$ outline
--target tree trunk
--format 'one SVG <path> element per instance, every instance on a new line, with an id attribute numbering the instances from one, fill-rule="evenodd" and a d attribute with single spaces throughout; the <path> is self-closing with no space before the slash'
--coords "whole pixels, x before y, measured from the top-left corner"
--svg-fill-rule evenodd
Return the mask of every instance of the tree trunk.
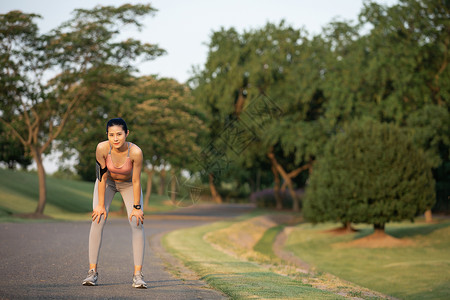
<path id="1" fill-rule="evenodd" d="M 348 221 L 344 223 L 343 226 L 344 230 L 347 232 L 353 232 L 356 230 L 352 228 L 351 224 L 352 223 Z"/>
<path id="2" fill-rule="evenodd" d="M 298 212 L 300 210 L 299 205 L 299 200 L 297 196 L 293 187 L 292 181 L 289 177 L 285 178 L 284 178 L 287 182 L 289 192 L 293 201 L 293 210 L 294 212 Z"/>
<path id="3" fill-rule="evenodd" d="M 432 213 L 431 209 L 429 209 L 425 211 L 425 219 L 426 223 L 431 223 L 433 222 Z"/>
<path id="4" fill-rule="evenodd" d="M 279 175 L 275 166 L 272 163 L 272 170 L 274 177 L 274 195 L 276 202 L 276 209 L 280 210 L 283 208 L 282 205 L 282 200 L 279 193 L 280 187 L 280 182 Z"/>
<path id="5" fill-rule="evenodd" d="M 158 195 L 162 195 L 164 194 L 165 184 L 166 171 L 164 167 L 160 172 L 160 183 L 158 191 Z"/>
<path id="6" fill-rule="evenodd" d="M 384 223 L 382 224 L 374 224 L 374 235 L 385 235 L 385 225 Z"/>
<path id="7" fill-rule="evenodd" d="M 37 166 L 39 185 L 39 198 L 38 205 L 36 209 L 35 213 L 41 215 L 43 214 L 46 202 L 46 177 L 45 170 L 43 165 L 42 156 L 41 152 L 36 148 L 38 147 L 32 147 L 32 155 L 35 161 Z"/>
<path id="8" fill-rule="evenodd" d="M 281 186 L 280 191 L 284 193 L 286 190 L 287 186 L 287 182 L 285 180 Z"/>
<path id="9" fill-rule="evenodd" d="M 177 181 L 176 177 L 175 170 L 172 166 L 171 168 L 171 177 L 172 175 L 171 182 L 171 200 L 175 205 L 176 197 L 176 189 Z"/>
<path id="10" fill-rule="evenodd" d="M 291 178 L 277 161 L 272 151 L 272 150 L 267 154 L 270 159 L 272 163 L 276 168 L 277 172 L 278 171 L 285 181 L 288 187 L 293 203 L 293 211 L 298 213 L 299 209 L 299 202 L 298 198 L 295 193 L 292 182 Z"/>
<path id="11" fill-rule="evenodd" d="M 220 195 L 217 191 L 214 184 L 214 176 L 211 172 L 209 175 L 209 185 L 211 193 L 212 198 L 214 202 L 218 203 L 222 203 L 222 199 Z"/>
<path id="12" fill-rule="evenodd" d="M 144 171 L 147 175 L 148 179 L 147 180 L 146 192 L 144 200 L 144 210 L 148 208 L 150 196 L 151 196 L 152 186 L 152 179 L 154 172 L 154 168 L 153 165 L 151 170 L 145 168 Z"/>
<path id="13" fill-rule="evenodd" d="M 238 119 L 243 109 L 245 102 L 245 97 L 243 93 L 244 89 L 245 88 L 240 88 L 237 100 L 235 104 L 235 114 Z"/>
<path id="14" fill-rule="evenodd" d="M 261 187 L 261 169 L 258 168 L 257 170 L 256 179 L 256 191 L 260 191 Z"/>

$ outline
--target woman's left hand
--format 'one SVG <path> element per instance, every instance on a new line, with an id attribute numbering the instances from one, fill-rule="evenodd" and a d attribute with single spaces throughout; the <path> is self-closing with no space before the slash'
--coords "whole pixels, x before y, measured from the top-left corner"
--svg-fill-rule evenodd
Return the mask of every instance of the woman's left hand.
<path id="1" fill-rule="evenodd" d="M 137 225 L 138 226 L 139 226 L 139 222 L 140 220 L 142 225 L 143 224 L 144 218 L 144 213 L 141 209 L 137 209 L 133 208 L 133 210 L 130 216 L 130 222 L 132 221 L 132 217 L 134 216 L 136 217 Z"/>

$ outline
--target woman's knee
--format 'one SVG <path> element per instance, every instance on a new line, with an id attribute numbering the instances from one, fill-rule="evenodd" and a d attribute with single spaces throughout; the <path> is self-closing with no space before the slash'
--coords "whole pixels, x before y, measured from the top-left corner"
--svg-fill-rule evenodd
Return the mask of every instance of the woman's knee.
<path id="1" fill-rule="evenodd" d="M 103 228 L 104 224 L 105 226 L 106 220 L 102 217 L 99 222 L 97 219 L 96 219 L 92 221 L 91 226 L 91 227 L 96 228 Z"/>
<path id="2" fill-rule="evenodd" d="M 137 222 L 133 217 L 131 221 L 129 221 L 129 222 L 132 229 L 133 230 L 143 230 L 143 224 L 139 223 L 141 222 L 137 223 Z"/>

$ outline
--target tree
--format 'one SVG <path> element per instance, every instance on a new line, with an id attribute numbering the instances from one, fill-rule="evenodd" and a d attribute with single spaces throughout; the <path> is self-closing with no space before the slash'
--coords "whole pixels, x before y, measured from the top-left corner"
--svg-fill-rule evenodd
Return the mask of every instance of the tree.
<path id="1" fill-rule="evenodd" d="M 318 35 L 310 39 L 304 38 L 296 50 L 297 54 L 292 56 L 292 65 L 286 73 L 284 80 L 279 83 L 280 87 L 272 90 L 275 96 L 279 99 L 278 104 L 284 113 L 268 126 L 264 143 L 269 146 L 276 145 L 282 150 L 277 159 L 275 154 L 269 152 L 268 156 L 271 160 L 275 175 L 275 170 L 284 180 L 283 186 L 288 186 L 293 202 L 293 210 L 298 212 L 300 208 L 299 199 L 295 195 L 293 187 L 293 179 L 304 171 L 311 172 L 316 157 L 322 152 L 324 144 L 331 134 L 327 131 L 326 124 L 323 120 L 325 111 L 324 106 L 327 100 L 323 90 L 330 58 L 332 54 L 326 41 Z M 284 158 L 290 158 L 288 162 L 280 163 Z M 281 202 L 278 198 L 277 208 L 281 208 Z M 279 189 L 276 184 L 275 190 Z"/>
<path id="2" fill-rule="evenodd" d="M 449 100 L 450 73 L 448 69 L 450 34 L 448 19 L 450 15 L 448 4 L 443 1 L 419 0 L 401 0 L 398 4 L 388 7 L 372 2 L 366 2 L 359 16 L 359 23 L 354 26 L 343 22 L 332 22 L 323 33 L 325 37 L 332 47 L 334 58 L 328 70 L 324 92 L 327 99 L 325 117 L 330 129 L 336 130 L 355 119 L 369 116 L 382 122 L 390 122 L 409 130 L 415 144 L 423 149 L 432 163 L 433 168 L 439 167 L 448 157 L 449 142 L 448 137 L 450 133 L 448 125 L 450 104 Z M 431 208 L 426 213 L 427 219 L 431 219 Z M 361 34 L 361 28 L 368 29 L 367 34 Z"/>
<path id="3" fill-rule="evenodd" d="M 209 120 L 210 138 L 207 145 L 213 145 L 215 151 L 241 168 L 251 170 L 271 163 L 274 174 L 275 188 L 279 185 L 279 171 L 283 169 L 282 174 L 287 174 L 279 162 L 283 157 L 283 152 L 275 144 L 267 143 L 266 131 L 272 123 L 277 121 L 284 112 L 280 107 L 280 102 L 288 103 L 295 101 L 294 97 L 299 96 L 291 92 L 298 83 L 290 81 L 286 84 L 286 78 L 292 77 L 296 63 L 302 55 L 301 45 L 305 39 L 302 32 L 281 22 L 277 25 L 268 23 L 262 29 L 246 31 L 240 35 L 233 27 L 227 30 L 223 29 L 213 34 L 209 47 L 208 59 L 203 70 L 198 70 L 191 80 L 194 91 L 194 96 L 205 110 Z M 298 210 L 298 200 L 293 190 L 292 177 L 285 175 L 284 179 L 289 182 L 288 186 L 294 199 L 295 210 Z M 237 141 L 238 145 L 231 145 L 233 140 Z M 282 203 L 278 200 L 278 209 Z M 210 178 L 219 175 L 214 173 Z M 269 151 L 274 148 L 276 153 Z M 266 156 L 270 152 L 270 159 Z M 215 158 L 216 163 L 220 158 Z"/>
<path id="4" fill-rule="evenodd" d="M 325 148 L 324 154 L 318 159 L 307 189 L 304 210 L 304 216 L 314 223 L 327 221 L 360 223 L 366 223 L 373 224 L 376 231 L 384 231 L 385 224 L 391 221 L 412 220 L 416 216 L 432 206 L 435 201 L 434 181 L 429 162 L 425 157 L 422 151 L 417 149 L 411 140 L 404 131 L 392 124 L 384 124 L 370 120 L 353 122 L 329 141 Z"/>
<path id="5" fill-rule="evenodd" d="M 173 79 L 167 78 L 158 78 L 154 76 L 142 76 L 144 77 L 131 78 L 127 87 L 117 86 L 110 89 L 107 96 L 117 114 L 125 119 L 130 129 L 130 138 L 143 150 L 145 162 L 144 171 L 148 174 L 146 193 L 144 199 L 144 206 L 147 207 L 151 193 L 152 179 L 155 169 L 159 169 L 163 180 L 165 178 L 166 168 L 170 167 L 172 173 L 177 169 L 183 169 L 192 170 L 194 160 L 192 154 L 199 151 L 197 140 L 205 129 L 202 118 L 193 102 L 189 88 Z M 164 185 L 161 191 L 165 191 Z"/>
<path id="6" fill-rule="evenodd" d="M 87 103 L 110 82 L 118 82 L 132 70 L 131 62 L 139 57 L 150 60 L 164 52 L 156 46 L 142 43 L 132 39 L 120 42 L 115 39 L 124 25 L 140 27 L 139 18 L 155 11 L 150 5 L 132 5 L 126 4 L 119 7 L 106 6 L 102 7 L 98 6 L 91 10 L 77 9 L 74 17 L 46 35 L 39 35 L 37 27 L 33 20 L 37 15 L 14 11 L 0 15 L 0 36 L 2 43 L 0 47 L 1 67 L 0 94 L 2 98 L 0 110 L 0 120 L 30 152 L 37 165 L 39 180 L 39 201 L 35 214 L 43 215 L 46 200 L 45 171 L 42 162 L 42 153 L 47 150 L 55 139 L 59 137 L 66 124 L 70 121 L 77 106 Z"/>
<path id="7" fill-rule="evenodd" d="M 155 165 L 165 171 L 166 166 L 170 166 L 171 174 L 171 198 L 175 203 L 175 173 L 182 169 L 193 171 L 195 162 L 194 153 L 201 151 L 197 141 L 206 129 L 203 119 L 192 99 L 189 88 L 173 79 L 165 78 L 143 77 L 136 80 L 135 86 L 131 91 L 127 91 L 127 99 L 126 103 L 130 103 L 129 107 L 133 110 L 130 126 L 135 127 L 135 137 L 136 141 L 143 151 L 146 164 L 144 170 L 148 175 L 147 190 L 145 198 L 145 206 L 148 205 L 151 188 L 151 181 Z"/>

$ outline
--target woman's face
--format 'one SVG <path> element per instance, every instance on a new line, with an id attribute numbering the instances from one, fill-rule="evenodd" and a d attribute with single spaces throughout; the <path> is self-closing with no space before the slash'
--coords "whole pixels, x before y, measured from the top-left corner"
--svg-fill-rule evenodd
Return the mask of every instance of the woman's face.
<path id="1" fill-rule="evenodd" d="M 108 128 L 108 139 L 110 143 L 114 148 L 118 149 L 122 147 L 125 144 L 127 135 L 128 135 L 128 132 L 125 132 L 122 126 L 118 125 L 115 125 Z"/>

